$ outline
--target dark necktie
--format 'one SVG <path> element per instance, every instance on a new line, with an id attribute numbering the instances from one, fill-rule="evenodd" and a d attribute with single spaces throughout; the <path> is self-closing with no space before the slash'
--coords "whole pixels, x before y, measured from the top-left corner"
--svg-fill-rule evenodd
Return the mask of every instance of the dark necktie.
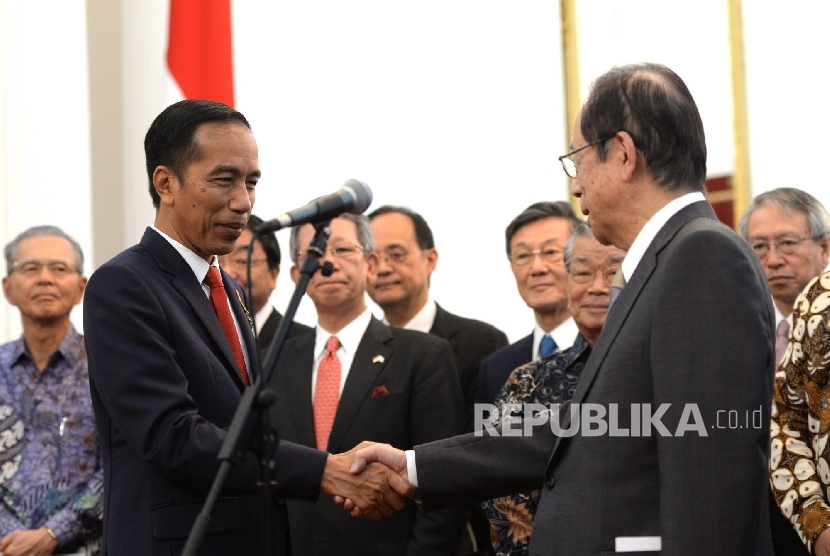
<path id="1" fill-rule="evenodd" d="M 542 338 L 540 342 L 539 355 L 540 358 L 544 358 L 547 357 L 555 352 L 557 346 L 554 340 L 551 336 L 546 334 Z"/>
<path id="2" fill-rule="evenodd" d="M 250 382 L 240 342 L 235 325 L 234 320 L 231 314 L 227 296 L 219 270 L 211 265 L 205 278 L 205 282 L 210 289 L 210 301 L 217 316 L 221 327 L 228 342 L 240 372 L 243 381 L 246 386 L 250 386 Z"/>
<path id="3" fill-rule="evenodd" d="M 316 444 L 319 450 L 326 451 L 336 412 L 339 401 L 341 377 L 341 363 L 336 353 L 341 344 L 336 336 L 331 336 L 326 343 L 326 350 L 318 368 L 313 404 L 313 408 Z"/>

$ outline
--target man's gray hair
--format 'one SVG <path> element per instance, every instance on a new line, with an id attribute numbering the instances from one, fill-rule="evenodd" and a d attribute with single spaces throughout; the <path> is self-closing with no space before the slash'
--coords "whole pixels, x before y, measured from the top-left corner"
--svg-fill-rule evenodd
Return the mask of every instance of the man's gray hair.
<path id="1" fill-rule="evenodd" d="M 83 270 L 84 256 L 80 244 L 72 237 L 56 226 L 48 225 L 30 227 L 19 234 L 10 242 L 5 247 L 4 252 L 7 268 L 7 275 L 10 274 L 15 261 L 17 247 L 20 242 L 26 239 L 34 237 L 53 236 L 62 238 L 69 242 L 74 252 L 78 271 L 80 275 L 83 275 Z"/>
<path id="2" fill-rule="evenodd" d="M 570 272 L 570 267 L 573 255 L 573 249 L 575 241 L 579 238 L 595 238 L 594 234 L 590 226 L 584 222 L 580 222 L 573 230 L 568 240 L 564 249 L 564 262 L 566 271 Z"/>
<path id="3" fill-rule="evenodd" d="M 821 202 L 810 194 L 797 188 L 784 187 L 765 192 L 756 196 L 741 218 L 739 225 L 741 235 L 748 241 L 748 223 L 752 214 L 761 206 L 772 206 L 776 208 L 804 214 L 807 218 L 811 238 L 815 240 L 830 236 L 830 215 Z"/>
<path id="4" fill-rule="evenodd" d="M 358 241 L 365 255 L 374 251 L 375 249 L 369 218 L 363 214 L 358 215 L 350 213 L 345 213 L 340 216 L 354 223 L 356 227 Z M 298 236 L 301 226 L 296 226 L 291 229 L 289 249 L 292 262 L 297 265 L 300 257 Z"/>

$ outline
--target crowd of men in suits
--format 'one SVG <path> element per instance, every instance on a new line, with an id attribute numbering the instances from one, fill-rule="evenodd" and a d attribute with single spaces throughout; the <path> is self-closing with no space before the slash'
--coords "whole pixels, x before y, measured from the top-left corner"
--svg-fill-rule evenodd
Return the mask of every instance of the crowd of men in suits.
<path id="1" fill-rule="evenodd" d="M 199 554 L 494 554 L 493 539 L 501 554 L 595 554 L 619 552 L 687 554 L 830 554 L 830 446 L 830 342 L 826 327 L 830 305 L 830 217 L 819 201 L 796 188 L 781 188 L 757 196 L 740 222 L 741 237 L 718 222 L 703 196 L 706 152 L 702 123 L 691 94 L 677 74 L 661 65 L 641 64 L 615 68 L 598 79 L 575 122 L 570 152 L 560 158 L 591 229 L 585 227 L 567 202 L 536 202 L 514 218 L 505 230 L 505 248 L 518 291 L 534 315 L 533 332 L 513 344 L 493 325 L 454 315 L 433 300 L 428 285 L 439 260 L 435 240 L 425 218 L 409 207 L 383 206 L 366 216 L 345 214 L 324 224 L 293 227 L 290 239 L 291 278 L 298 283 L 320 227 L 329 238 L 306 290 L 318 314 L 314 328 L 291 322 L 287 341 L 268 384 L 277 399 L 267 418 L 280 440 L 241 456 L 231 471 Z M 27 229 L 7 246 L 4 294 L 20 310 L 24 337 L 0 347 L 0 493 L 0 551 L 7 556 L 102 550 L 104 554 L 180 554 L 220 466 L 217 456 L 244 393 L 263 381 L 262 363 L 284 318 L 270 303 L 282 260 L 275 234 L 253 235 L 262 221 L 252 214 L 259 171 L 257 145 L 245 116 L 218 102 L 186 100 L 168 107 L 154 120 L 145 139 L 148 187 L 157 217 L 140 242 L 98 269 L 86 283 L 80 246 L 54 226 Z M 633 434 L 556 435 L 550 425 L 519 436 L 470 433 L 476 403 L 490 404 L 521 384 L 568 390 L 540 396 L 565 405 L 551 416 L 565 429 L 582 406 L 623 407 L 617 427 Z M 479 502 L 533 490 L 533 526 L 518 543 L 494 537 Z M 722 427 L 714 416 L 759 410 L 760 426 Z M 71 327 L 68 314 L 84 295 L 84 338 Z M 264 527 L 260 485 L 271 484 L 271 528 Z M 655 419 L 674 432 L 700 418 L 706 425 L 669 437 L 654 433 Z M 591 305 L 581 305 L 568 283 L 593 290 Z M 384 312 L 381 320 L 367 309 L 367 294 Z M 270 462 L 265 478 L 256 464 Z"/>

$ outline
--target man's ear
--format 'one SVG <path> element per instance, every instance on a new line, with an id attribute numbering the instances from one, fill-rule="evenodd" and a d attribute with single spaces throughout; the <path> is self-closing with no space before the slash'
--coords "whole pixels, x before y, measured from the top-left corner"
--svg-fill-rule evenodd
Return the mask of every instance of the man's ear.
<path id="1" fill-rule="evenodd" d="M 424 257 L 426 258 L 427 264 L 428 278 L 433 273 L 437 265 L 438 257 L 438 251 L 434 248 L 429 248 L 424 251 Z"/>
<path id="2" fill-rule="evenodd" d="M 290 276 L 293 282 L 296 284 L 298 280 L 300 272 L 300 270 L 297 265 L 293 265 L 290 269 Z"/>
<path id="3" fill-rule="evenodd" d="M 278 276 L 280 271 L 280 266 L 278 265 L 273 268 L 269 270 L 269 289 L 272 293 L 276 289 L 277 281 Z"/>
<path id="4" fill-rule="evenodd" d="M 366 255 L 367 266 L 366 279 L 369 284 L 373 284 L 377 278 L 379 263 L 379 256 L 377 252 L 371 252 Z"/>
<path id="5" fill-rule="evenodd" d="M 620 170 L 622 180 L 627 182 L 632 180 L 639 163 L 638 153 L 632 137 L 625 131 L 619 131 L 612 140 L 612 148 L 618 149 L 618 155 L 621 163 Z"/>
<path id="6" fill-rule="evenodd" d="M 166 166 L 160 165 L 153 171 L 153 184 L 156 191 L 160 198 L 160 203 L 172 207 L 174 198 L 173 194 L 180 185 L 177 177 L 174 171 Z"/>
<path id="7" fill-rule="evenodd" d="M 3 277 L 2 282 L 4 295 L 11 306 L 16 306 L 16 302 L 11 293 L 11 283 L 9 277 Z"/>

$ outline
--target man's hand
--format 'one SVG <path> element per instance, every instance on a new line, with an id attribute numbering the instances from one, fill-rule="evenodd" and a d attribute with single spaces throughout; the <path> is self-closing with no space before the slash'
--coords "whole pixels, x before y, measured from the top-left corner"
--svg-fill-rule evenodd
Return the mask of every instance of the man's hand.
<path id="1" fill-rule="evenodd" d="M 405 490 L 400 490 L 394 485 L 402 483 L 390 483 L 400 495 L 413 499 L 417 499 L 417 490 L 409 483 L 405 452 L 386 444 L 379 444 L 365 441 L 349 452 L 353 457 L 353 463 L 350 469 L 351 473 L 356 474 L 363 472 L 368 466 L 382 464 L 398 474 L 405 483 Z M 357 503 L 347 497 L 335 496 L 335 502 L 341 505 L 355 517 L 366 515 Z"/>
<path id="2" fill-rule="evenodd" d="M 830 556 L 830 529 L 825 529 L 818 537 L 815 542 L 813 546 L 813 553 L 817 556 Z"/>
<path id="3" fill-rule="evenodd" d="M 373 463 L 362 460 L 360 471 L 350 471 L 355 468 L 353 454 L 367 444 L 363 443 L 349 452 L 337 455 L 328 455 L 320 491 L 336 497 L 336 501 L 341 504 L 347 499 L 350 503 L 349 510 L 355 515 L 364 515 L 373 519 L 391 515 L 396 511 L 403 509 L 405 502 L 403 496 L 414 496 L 414 489 L 398 473 L 379 463 Z"/>
<path id="4" fill-rule="evenodd" d="M 20 530 L 14 531 L 5 536 L 0 542 L 0 552 L 5 556 L 47 556 L 52 555 L 54 551 L 58 546 L 58 541 L 47 531 L 46 527 L 42 527 L 34 530 Z"/>

